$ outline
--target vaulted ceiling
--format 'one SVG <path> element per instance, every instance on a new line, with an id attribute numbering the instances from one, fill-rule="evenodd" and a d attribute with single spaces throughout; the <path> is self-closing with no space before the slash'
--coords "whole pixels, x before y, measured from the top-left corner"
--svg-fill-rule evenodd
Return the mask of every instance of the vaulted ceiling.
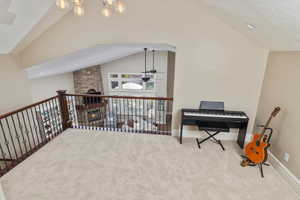
<path id="1" fill-rule="evenodd" d="M 252 40 L 257 42 L 262 46 L 268 49 L 278 51 L 300 50 L 300 1 L 298 0 L 222 0 L 200 0 L 210 11 L 224 22 L 232 27 L 232 28 L 245 35 Z M 247 26 L 250 25 L 250 28 Z"/>
<path id="2" fill-rule="evenodd" d="M 267 49 L 278 51 L 300 50 L 300 0 L 255 0 L 199 0 L 199 6 L 204 6 L 211 11 L 214 15 L 237 31 L 243 34 L 251 40 L 257 43 Z M 30 34 L 33 28 L 37 26 L 41 19 L 49 15 L 53 15 L 55 8 L 55 0 L 0 0 L 0 54 L 10 53 L 25 40 L 30 37 L 29 43 L 39 35 L 30 36 Z M 64 14 L 57 12 L 56 14 L 61 16 L 55 18 L 52 22 L 40 29 L 39 34 L 48 29 L 50 25 L 58 21 Z"/>
<path id="3" fill-rule="evenodd" d="M 44 17 L 48 14 L 50 9 L 54 6 L 55 2 L 54 0 L 0 0 L 0 54 L 4 54 L 9 53 L 17 47 L 25 38 L 30 32 L 40 21 Z M 62 16 L 65 13 L 57 13 Z M 44 32 L 48 27 L 44 26 Z"/>

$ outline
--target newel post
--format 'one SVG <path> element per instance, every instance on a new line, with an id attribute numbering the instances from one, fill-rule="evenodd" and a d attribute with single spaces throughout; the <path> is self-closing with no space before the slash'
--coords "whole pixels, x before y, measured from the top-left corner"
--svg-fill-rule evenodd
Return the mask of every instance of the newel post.
<path id="1" fill-rule="evenodd" d="M 62 121 L 62 126 L 63 130 L 65 130 L 71 127 L 71 123 L 69 119 L 69 115 L 68 104 L 66 97 L 66 90 L 59 90 L 58 92 L 57 90 L 58 97 L 60 108 L 61 115 Z"/>

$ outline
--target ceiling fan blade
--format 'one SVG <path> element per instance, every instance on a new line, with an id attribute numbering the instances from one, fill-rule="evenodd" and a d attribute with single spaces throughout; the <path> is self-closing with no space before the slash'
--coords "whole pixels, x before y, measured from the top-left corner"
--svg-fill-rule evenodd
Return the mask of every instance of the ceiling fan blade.
<path id="1" fill-rule="evenodd" d="M 146 73 L 152 73 L 152 70 L 147 70 Z M 140 73 L 145 73 L 145 71 L 144 71 Z"/>
<path id="2" fill-rule="evenodd" d="M 148 82 L 151 78 L 147 76 L 146 76 L 141 79 L 145 82 Z"/>
<path id="3" fill-rule="evenodd" d="M 153 73 L 153 74 L 157 73 L 157 70 L 153 69 L 154 70 L 150 70 L 149 73 Z"/>

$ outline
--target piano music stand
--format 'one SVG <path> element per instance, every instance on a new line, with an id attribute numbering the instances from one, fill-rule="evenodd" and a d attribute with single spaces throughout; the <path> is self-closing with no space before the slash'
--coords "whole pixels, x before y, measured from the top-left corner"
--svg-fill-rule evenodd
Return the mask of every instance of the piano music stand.
<path id="1" fill-rule="evenodd" d="M 213 139 L 215 143 L 219 144 L 223 151 L 225 151 L 225 149 L 221 141 L 215 138 L 215 136 L 222 132 L 229 132 L 230 129 L 229 128 L 226 124 L 227 123 L 218 122 L 220 123 L 215 123 L 213 127 L 212 127 L 207 124 L 206 123 L 203 127 L 200 122 L 199 124 L 198 122 L 198 127 L 200 131 L 204 131 L 208 136 L 200 141 L 199 138 L 196 138 L 196 141 L 199 148 L 201 148 L 200 144 L 204 143 L 205 142 L 210 139 Z M 201 110 L 220 111 L 224 111 L 224 102 L 218 102 L 206 101 L 202 101 L 201 100 L 199 109 Z M 210 133 L 213 132 L 215 133 Z"/>

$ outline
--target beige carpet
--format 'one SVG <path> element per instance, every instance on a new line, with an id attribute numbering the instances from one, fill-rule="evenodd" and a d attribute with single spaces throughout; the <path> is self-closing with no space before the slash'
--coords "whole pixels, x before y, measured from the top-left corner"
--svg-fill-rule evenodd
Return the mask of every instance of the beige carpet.
<path id="1" fill-rule="evenodd" d="M 243 168 L 238 165 L 240 161 L 237 144 L 225 142 L 226 151 L 222 152 L 217 144 L 206 143 L 200 151 L 193 140 L 184 140 L 184 145 L 180 145 L 175 138 L 168 136 L 123 134 L 75 130 L 69 130 L 64 134 L 58 137 L 1 179 L 7 200 L 201 200 L 239 200 L 243 199 L 280 200 L 294 200 L 299 199 L 294 191 L 283 181 L 272 167 L 265 168 L 265 178 L 261 180 L 257 168 Z"/>

